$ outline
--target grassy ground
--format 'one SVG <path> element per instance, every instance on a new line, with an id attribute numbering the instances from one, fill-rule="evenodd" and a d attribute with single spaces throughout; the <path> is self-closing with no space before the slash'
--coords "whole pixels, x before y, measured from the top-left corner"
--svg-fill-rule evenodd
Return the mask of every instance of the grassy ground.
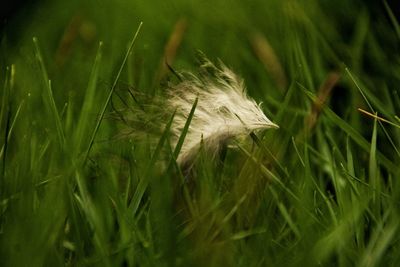
<path id="1" fill-rule="evenodd" d="M 397 266 L 400 262 L 399 118 L 400 102 L 398 85 L 400 81 L 399 46 L 400 28 L 390 10 L 383 3 L 380 10 L 355 1 L 236 1 L 90 1 L 49 1 L 32 7 L 7 25 L 1 43 L 0 70 L 0 266 L 368 266 Z M 163 167 L 172 158 L 164 132 L 157 137 L 158 147 L 152 146 L 149 139 L 115 138 L 126 126 L 110 118 L 112 111 L 119 108 L 129 89 L 156 96 L 165 88 L 165 80 L 173 76 L 165 67 L 165 60 L 176 70 L 194 70 L 196 50 L 201 50 L 212 60 L 219 58 L 244 78 L 250 95 L 262 102 L 265 113 L 281 127 L 252 137 L 234 149 L 229 148 L 221 162 L 213 163 L 205 154 L 194 169 L 196 180 L 190 189 L 179 184 L 179 169 Z M 140 32 L 134 36 L 142 20 Z M 135 47 L 127 52 L 132 41 Z"/>

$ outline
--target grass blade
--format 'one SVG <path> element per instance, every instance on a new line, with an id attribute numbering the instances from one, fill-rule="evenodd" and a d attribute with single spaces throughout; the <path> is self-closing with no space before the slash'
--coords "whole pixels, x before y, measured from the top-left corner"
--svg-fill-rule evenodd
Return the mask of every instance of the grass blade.
<path id="1" fill-rule="evenodd" d="M 107 97 L 106 101 L 100 113 L 99 119 L 98 119 L 90 139 L 88 147 L 86 153 L 84 161 L 84 164 L 87 160 L 91 149 L 100 126 L 105 114 L 107 108 L 110 102 L 118 82 L 121 74 L 128 58 L 136 42 L 139 33 L 143 23 L 141 22 L 138 27 L 134 35 L 122 62 L 119 70 L 116 76 L 109 93 Z"/>
<path id="2" fill-rule="evenodd" d="M 176 160 L 179 154 L 185 139 L 187 133 L 196 108 L 198 102 L 198 98 L 196 98 L 194 102 L 190 112 L 188 116 L 188 118 L 185 124 L 181 134 L 177 143 L 173 154 Z"/>
<path id="3" fill-rule="evenodd" d="M 48 76 L 41 52 L 39 47 L 38 40 L 35 36 L 33 40 L 35 48 L 35 52 L 36 58 L 39 64 L 39 66 L 45 86 L 47 95 L 47 99 L 53 118 L 54 122 L 55 122 L 60 146 L 64 148 L 65 142 L 65 136 L 60 117 L 54 98 L 51 86 L 51 81 L 48 77 Z"/>
<path id="4" fill-rule="evenodd" d="M 336 125 L 349 135 L 348 136 L 364 150 L 367 152 L 370 152 L 370 143 L 358 132 L 351 125 L 345 121 L 332 111 L 328 106 L 323 109 L 323 113 Z M 388 159 L 384 154 L 377 150 L 377 157 L 380 162 L 387 168 L 397 173 L 399 170 L 398 166 Z M 304 90 L 304 91 L 309 98 L 313 100 L 316 98 L 310 91 Z"/>
<path id="5" fill-rule="evenodd" d="M 133 214 L 136 214 L 137 211 L 140 203 L 145 192 L 150 182 L 150 175 L 155 163 L 158 158 L 165 143 L 168 138 L 170 128 L 172 124 L 175 114 L 174 112 L 169 121 L 165 127 L 164 131 L 160 139 L 150 160 L 145 173 L 141 180 L 140 180 L 136 190 L 133 196 L 132 201 L 129 206 L 129 209 L 132 210 Z"/>
<path id="6" fill-rule="evenodd" d="M 386 0 L 384 0 L 383 3 L 391 21 L 393 25 L 397 35 L 400 40 L 400 26 L 398 21 L 392 10 L 388 4 Z"/>
<path id="7" fill-rule="evenodd" d="M 98 77 L 98 74 L 102 57 L 102 49 L 104 43 L 100 42 L 98 48 L 94 63 L 92 69 L 89 79 L 84 99 L 83 104 L 76 129 L 76 133 L 75 137 L 77 140 L 77 144 L 76 146 L 79 150 L 83 138 L 82 137 L 86 131 L 89 120 L 89 115 L 93 108 L 93 104 L 95 100 L 95 94 Z"/>

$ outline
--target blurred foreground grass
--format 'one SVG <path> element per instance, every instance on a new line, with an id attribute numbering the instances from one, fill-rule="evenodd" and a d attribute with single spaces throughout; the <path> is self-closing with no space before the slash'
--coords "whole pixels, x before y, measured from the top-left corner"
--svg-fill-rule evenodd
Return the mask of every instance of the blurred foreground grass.
<path id="1" fill-rule="evenodd" d="M 383 3 L 378 11 L 358 1 L 253 1 L 92 1 L 47 1 L 31 8 L 9 24 L 1 40 L 0 71 L 0 266 L 368 266 L 396 266 L 400 263 L 399 224 L 400 187 L 399 182 L 400 101 L 398 85 L 400 79 L 399 26 L 390 9 Z M 115 138 L 124 126 L 108 118 L 113 109 L 118 109 L 129 89 L 157 96 L 172 75 L 165 66 L 166 61 L 176 70 L 194 70 L 196 50 L 200 50 L 213 60 L 220 59 L 244 78 L 250 95 L 264 103 L 265 112 L 281 129 L 248 138 L 248 143 L 227 151 L 224 162 L 214 163 L 204 155 L 195 170 L 196 183 L 189 193 L 185 186 L 177 185 L 178 169 L 163 169 L 163 162 L 172 158 L 166 140 L 167 132 L 159 136 L 159 149 L 154 148 L 147 139 Z M 141 20 L 143 25 L 131 53 L 125 54 Z M 115 88 L 113 84 L 122 65 L 122 71 Z M 111 88 L 115 89 L 108 104 L 107 99 Z"/>

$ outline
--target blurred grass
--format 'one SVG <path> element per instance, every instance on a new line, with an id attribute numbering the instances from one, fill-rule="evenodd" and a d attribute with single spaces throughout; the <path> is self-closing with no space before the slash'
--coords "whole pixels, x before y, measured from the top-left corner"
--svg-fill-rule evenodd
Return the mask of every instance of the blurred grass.
<path id="1" fill-rule="evenodd" d="M 398 127 L 385 123 L 380 117 L 398 125 L 400 68 L 398 22 L 386 1 L 378 10 L 362 1 L 338 1 L 333 5 L 325 1 L 179 1 L 77 1 L 45 1 L 32 7 L 28 17 L 18 17 L 9 23 L 1 39 L 0 70 L 1 91 L 0 126 L 0 266 L 369 266 L 396 266 L 399 262 L 399 149 L 400 133 Z M 192 174 L 196 181 L 181 182 L 186 178 L 174 161 L 180 149 L 169 147 L 168 126 L 161 132 L 155 148 L 146 136 L 142 140 L 115 138 L 124 126 L 104 115 L 118 108 L 127 93 L 125 87 L 150 95 L 159 94 L 168 78 L 175 76 L 165 69 L 166 60 L 175 70 L 195 69 L 195 53 L 200 50 L 213 60 L 219 58 L 244 77 L 250 95 L 262 103 L 266 114 L 280 126 L 279 130 L 253 135 L 235 149 L 228 148 L 217 164 L 201 153 Z M 126 54 L 132 37 L 142 20 L 143 26 L 135 41 L 135 48 Z M 359 108 L 377 116 L 360 113 Z"/>

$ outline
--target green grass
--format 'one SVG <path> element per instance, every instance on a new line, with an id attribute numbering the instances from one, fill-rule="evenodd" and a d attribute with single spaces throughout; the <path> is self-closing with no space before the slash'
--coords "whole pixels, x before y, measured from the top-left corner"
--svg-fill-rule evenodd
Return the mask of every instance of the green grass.
<path id="1" fill-rule="evenodd" d="M 0 266 L 397 266 L 400 262 L 400 130 L 400 101 L 398 85 L 400 81 L 399 22 L 385 1 L 379 12 L 360 1 L 241 1 L 93 1 L 44 1 L 9 23 L 0 43 Z M 152 97 L 161 95 L 167 81 L 176 79 L 163 65 L 166 60 L 175 71 L 194 70 L 196 50 L 202 50 L 212 61 L 220 59 L 244 78 L 250 95 L 262 102 L 265 113 L 281 128 L 251 135 L 242 141 L 235 141 L 236 148 L 227 148 L 216 162 L 201 152 L 195 166 L 190 174 L 180 169 L 175 161 L 187 131 L 186 126 L 176 148 L 169 145 L 169 129 L 174 116 L 165 119 L 166 127 L 157 134 L 155 143 L 150 136 L 118 138 L 127 125 L 111 118 L 114 111 L 126 108 L 123 102 L 142 107 L 145 103 L 129 95 L 129 90 Z"/>

